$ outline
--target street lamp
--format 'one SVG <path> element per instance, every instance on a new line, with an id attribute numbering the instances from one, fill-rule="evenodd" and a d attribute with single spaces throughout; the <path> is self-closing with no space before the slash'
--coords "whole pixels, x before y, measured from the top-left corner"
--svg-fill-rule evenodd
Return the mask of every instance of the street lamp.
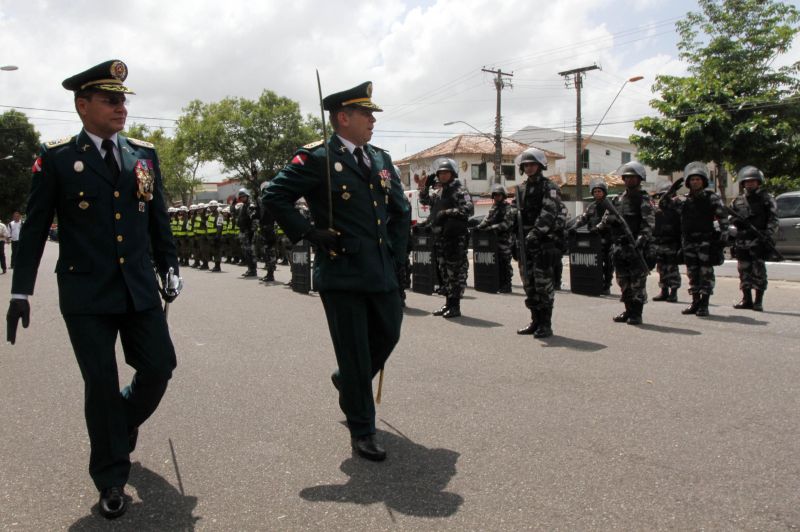
<path id="1" fill-rule="evenodd" d="M 583 140 L 582 147 L 582 151 L 590 141 L 597 130 L 602 123 L 611 108 L 621 93 L 625 86 L 629 83 L 633 83 L 638 81 L 644 79 L 643 76 L 635 76 L 625 80 L 621 87 L 611 102 L 603 115 L 596 125 L 589 137 Z"/>
<path id="2" fill-rule="evenodd" d="M 498 184 L 501 183 L 501 176 L 502 172 L 500 164 L 497 162 L 501 160 L 502 147 L 500 138 L 491 135 L 482 131 L 468 123 L 464 121 L 454 121 L 446 122 L 442 125 L 447 126 L 459 123 L 464 124 L 477 132 L 481 135 L 491 140 L 495 148 L 495 158 L 494 179 Z M 491 187 L 492 183 L 490 183 L 490 189 Z"/>
<path id="3" fill-rule="evenodd" d="M 18 70 L 18 66 L 14 65 L 3 65 L 5 66 L 0 66 L 0 70 L 5 71 L 13 71 Z"/>

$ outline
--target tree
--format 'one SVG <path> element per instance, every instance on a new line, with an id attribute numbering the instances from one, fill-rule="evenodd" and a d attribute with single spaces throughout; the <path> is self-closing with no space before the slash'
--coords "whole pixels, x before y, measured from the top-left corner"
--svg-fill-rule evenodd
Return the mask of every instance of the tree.
<path id="1" fill-rule="evenodd" d="M 689 13 L 676 24 L 680 39 L 678 46 L 681 58 L 689 63 L 688 77 L 658 76 L 653 88 L 660 93 L 660 98 L 650 102 L 660 116 L 639 119 L 634 125 L 643 135 L 631 135 L 631 141 L 639 148 L 638 157 L 642 162 L 666 172 L 681 171 L 687 163 L 696 160 L 717 162 L 725 169 L 734 171 L 747 164 L 758 166 L 768 177 L 789 176 L 800 177 L 798 158 L 800 146 L 800 84 L 797 77 L 800 63 L 778 68 L 772 66 L 776 58 L 787 51 L 798 31 L 799 16 L 796 7 L 774 0 L 697 0 L 701 11 Z M 720 177 L 720 189 L 724 192 L 724 172 Z"/>
<path id="2" fill-rule="evenodd" d="M 188 171 L 187 185 L 191 185 L 190 192 L 202 182 L 196 175 L 203 164 L 211 162 L 214 158 L 216 139 L 219 132 L 214 130 L 215 123 L 208 118 L 208 107 L 199 100 L 193 100 L 183 109 L 183 113 L 178 120 L 174 148 L 184 156 Z M 188 196 L 184 199 L 188 201 Z"/>
<path id="3" fill-rule="evenodd" d="M 194 189 L 201 181 L 193 176 L 190 163 L 187 159 L 187 155 L 183 152 L 175 139 L 167 136 L 161 127 L 151 131 L 146 125 L 133 123 L 126 135 L 149 142 L 154 144 L 158 154 L 165 192 L 170 201 L 187 201 Z"/>
<path id="4" fill-rule="evenodd" d="M 297 148 L 319 137 L 316 130 L 319 120 L 315 121 L 310 117 L 304 122 L 297 103 L 285 97 L 281 97 L 266 89 L 256 101 L 240 98 L 229 98 L 207 105 L 203 117 L 203 126 L 213 140 L 213 154 L 215 159 L 221 162 L 226 172 L 232 172 L 251 190 L 256 191 L 261 183 L 272 179 L 287 162 Z"/>
<path id="5" fill-rule="evenodd" d="M 0 115 L 0 219 L 8 221 L 15 210 L 24 211 L 26 201 L 30 188 L 32 173 L 31 169 L 39 150 L 39 136 L 25 114 L 15 110 L 9 110 Z"/>

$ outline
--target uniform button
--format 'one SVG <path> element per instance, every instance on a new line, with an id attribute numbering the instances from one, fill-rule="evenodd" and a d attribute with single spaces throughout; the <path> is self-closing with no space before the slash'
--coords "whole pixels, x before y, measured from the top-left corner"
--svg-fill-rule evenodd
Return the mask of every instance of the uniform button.
<path id="1" fill-rule="evenodd" d="M 84 196 L 84 192 L 82 191 L 80 191 L 79 194 L 80 197 L 83 197 Z"/>
<path id="2" fill-rule="evenodd" d="M 123 241 L 123 237 L 122 235 L 118 235 L 116 238 L 118 242 L 122 242 Z"/>
<path id="3" fill-rule="evenodd" d="M 115 213 L 115 218 L 116 220 L 120 220 L 121 218 L 121 214 L 119 213 Z"/>
<path id="4" fill-rule="evenodd" d="M 120 194 L 119 191 L 114 191 L 114 193 L 113 194 L 115 198 L 119 198 Z"/>
<path id="5" fill-rule="evenodd" d="M 379 238 L 379 243 L 382 244 L 383 240 L 382 242 L 382 238 L 383 237 Z"/>
<path id="6" fill-rule="evenodd" d="M 119 259 L 119 263 L 122 264 L 124 264 L 125 260 L 124 257 L 120 257 Z"/>
<path id="7" fill-rule="evenodd" d="M 377 207 L 378 205 L 377 201 L 373 201 L 374 206 Z"/>
<path id="8" fill-rule="evenodd" d="M 69 271 L 74 271 L 74 266 L 69 266 Z"/>
<path id="9" fill-rule="evenodd" d="M 371 186 L 369 186 L 371 190 L 374 188 L 372 184 L 369 185 Z"/>
<path id="10" fill-rule="evenodd" d="M 381 221 L 379 218 L 377 221 L 377 225 L 381 225 Z"/>

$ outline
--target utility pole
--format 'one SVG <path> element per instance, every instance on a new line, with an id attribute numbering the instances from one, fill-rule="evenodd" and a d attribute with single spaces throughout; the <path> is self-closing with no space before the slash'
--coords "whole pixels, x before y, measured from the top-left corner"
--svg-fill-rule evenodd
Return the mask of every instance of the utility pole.
<path id="1" fill-rule="evenodd" d="M 594 70 L 600 68 L 596 64 L 557 73 L 565 78 L 565 83 L 568 88 L 571 84 L 575 87 L 577 95 L 576 134 L 576 201 L 581 203 L 583 195 L 582 191 L 583 187 L 583 171 L 583 146 L 581 128 L 581 92 L 583 76 L 586 71 Z"/>
<path id="2" fill-rule="evenodd" d="M 507 85 L 502 76 L 513 77 L 513 73 L 504 73 L 499 69 L 495 70 L 484 68 L 481 71 L 497 75 L 494 81 L 497 93 L 496 115 L 495 134 L 494 179 L 490 184 L 490 191 L 493 184 L 501 184 L 502 180 L 502 129 L 501 106 L 501 91 Z M 508 86 L 512 87 L 509 81 Z"/>

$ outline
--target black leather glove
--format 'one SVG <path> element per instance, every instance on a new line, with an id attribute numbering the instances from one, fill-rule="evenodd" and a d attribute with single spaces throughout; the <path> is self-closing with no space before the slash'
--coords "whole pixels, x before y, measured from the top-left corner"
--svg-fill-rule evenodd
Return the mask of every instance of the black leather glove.
<path id="1" fill-rule="evenodd" d="M 339 249 L 338 240 L 338 234 L 330 229 L 312 229 L 304 235 L 304 238 L 312 244 L 318 252 L 325 254 L 337 254 Z"/>
<path id="2" fill-rule="evenodd" d="M 436 178 L 436 174 L 432 174 L 426 177 L 425 186 L 426 188 L 430 188 L 435 185 Z"/>
<path id="3" fill-rule="evenodd" d="M 22 324 L 24 328 L 28 328 L 30 321 L 30 307 L 29 302 L 25 299 L 11 299 L 10 302 L 7 314 L 7 341 L 14 345 L 16 338 L 16 334 L 19 320 L 22 319 Z"/>
<path id="4" fill-rule="evenodd" d="M 670 197 L 674 196 L 681 187 L 683 185 L 684 179 L 685 178 L 679 178 L 672 184 L 670 188 L 667 192 L 665 196 Z"/>

